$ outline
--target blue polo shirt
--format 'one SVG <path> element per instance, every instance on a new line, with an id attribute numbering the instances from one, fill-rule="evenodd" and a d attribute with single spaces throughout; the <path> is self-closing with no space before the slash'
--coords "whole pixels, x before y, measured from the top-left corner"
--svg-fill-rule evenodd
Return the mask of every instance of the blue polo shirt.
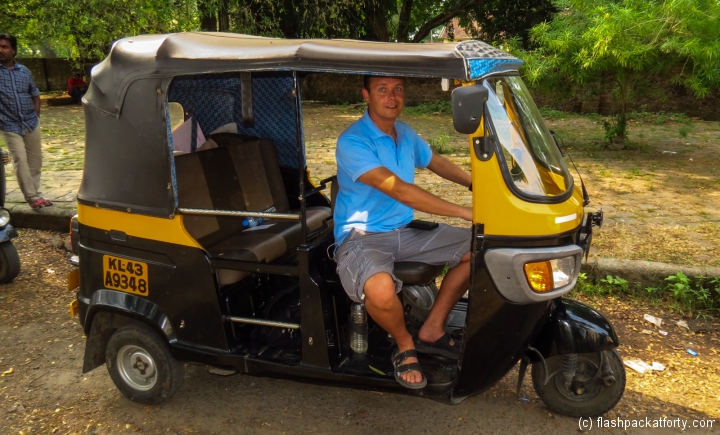
<path id="1" fill-rule="evenodd" d="M 349 127 L 339 136 L 337 143 L 336 156 L 338 167 L 337 175 L 340 188 L 336 200 L 334 212 L 334 233 L 336 242 L 340 244 L 352 229 L 356 228 L 371 232 L 389 232 L 408 224 L 413 218 L 413 209 L 384 194 L 379 190 L 360 182 L 358 178 L 368 171 L 380 167 L 385 167 L 407 183 L 414 183 L 415 168 L 426 168 L 432 158 L 432 152 L 429 146 L 411 127 L 400 121 L 396 121 L 397 145 L 391 136 L 381 131 L 370 118 L 366 109 L 364 116 Z"/>

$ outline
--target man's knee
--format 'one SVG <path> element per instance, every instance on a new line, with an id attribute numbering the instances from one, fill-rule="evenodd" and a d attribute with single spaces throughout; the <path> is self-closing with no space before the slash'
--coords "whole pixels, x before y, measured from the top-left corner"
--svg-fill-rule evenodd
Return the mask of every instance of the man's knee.
<path id="1" fill-rule="evenodd" d="M 385 272 L 381 272 L 374 275 L 367 280 L 364 286 L 365 300 L 379 307 L 387 307 L 394 303 L 397 298 L 395 283 L 391 275 Z"/>

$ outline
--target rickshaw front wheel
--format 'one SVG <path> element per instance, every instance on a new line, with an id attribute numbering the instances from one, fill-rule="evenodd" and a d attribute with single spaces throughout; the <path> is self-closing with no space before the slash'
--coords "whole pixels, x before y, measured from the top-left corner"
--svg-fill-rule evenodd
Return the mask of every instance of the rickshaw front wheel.
<path id="1" fill-rule="evenodd" d="M 549 409 L 556 413 L 573 417 L 590 417 L 604 414 L 613 408 L 621 398 L 624 392 L 626 380 L 625 370 L 621 358 L 615 349 L 597 353 L 577 354 L 577 361 L 575 365 L 575 373 L 571 387 L 566 388 L 563 372 L 563 355 L 556 356 L 546 360 L 548 374 L 550 378 L 546 380 L 546 373 L 544 365 L 540 362 L 533 364 L 531 373 L 535 391 Z M 613 373 L 603 373 L 601 367 L 603 358 L 605 363 L 604 367 Z"/>
<path id="2" fill-rule="evenodd" d="M 140 403 L 153 405 L 158 404 L 166 400 L 179 389 L 184 379 L 184 366 L 173 358 L 168 347 L 156 331 L 141 323 L 133 323 L 122 327 L 111 336 L 106 349 L 106 365 L 111 378 L 119 390 L 129 399 Z"/>

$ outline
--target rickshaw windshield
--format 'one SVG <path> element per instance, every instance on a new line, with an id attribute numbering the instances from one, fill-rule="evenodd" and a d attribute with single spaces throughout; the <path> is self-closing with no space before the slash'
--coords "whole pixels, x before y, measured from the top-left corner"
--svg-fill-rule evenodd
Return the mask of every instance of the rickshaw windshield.
<path id="1" fill-rule="evenodd" d="M 562 195 L 569 191 L 572 186 L 572 179 L 555 143 L 528 91 L 521 79 L 516 76 L 488 77 L 482 83 L 489 91 L 487 106 L 502 152 L 499 156 L 503 169 L 510 175 L 506 179 L 511 188 L 522 196 L 550 198 Z"/>

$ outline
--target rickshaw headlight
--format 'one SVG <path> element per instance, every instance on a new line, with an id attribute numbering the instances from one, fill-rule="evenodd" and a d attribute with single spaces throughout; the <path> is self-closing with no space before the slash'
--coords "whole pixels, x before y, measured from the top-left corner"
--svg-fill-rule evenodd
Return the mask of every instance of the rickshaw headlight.
<path id="1" fill-rule="evenodd" d="M 575 259 L 572 255 L 564 258 L 524 264 L 524 269 L 527 280 L 531 288 L 536 292 L 542 293 L 563 287 L 571 283 L 575 272 Z"/>
<path id="2" fill-rule="evenodd" d="M 10 214 L 8 210 L 3 208 L 0 208 L 0 227 L 2 227 L 6 225 L 10 222 Z"/>

